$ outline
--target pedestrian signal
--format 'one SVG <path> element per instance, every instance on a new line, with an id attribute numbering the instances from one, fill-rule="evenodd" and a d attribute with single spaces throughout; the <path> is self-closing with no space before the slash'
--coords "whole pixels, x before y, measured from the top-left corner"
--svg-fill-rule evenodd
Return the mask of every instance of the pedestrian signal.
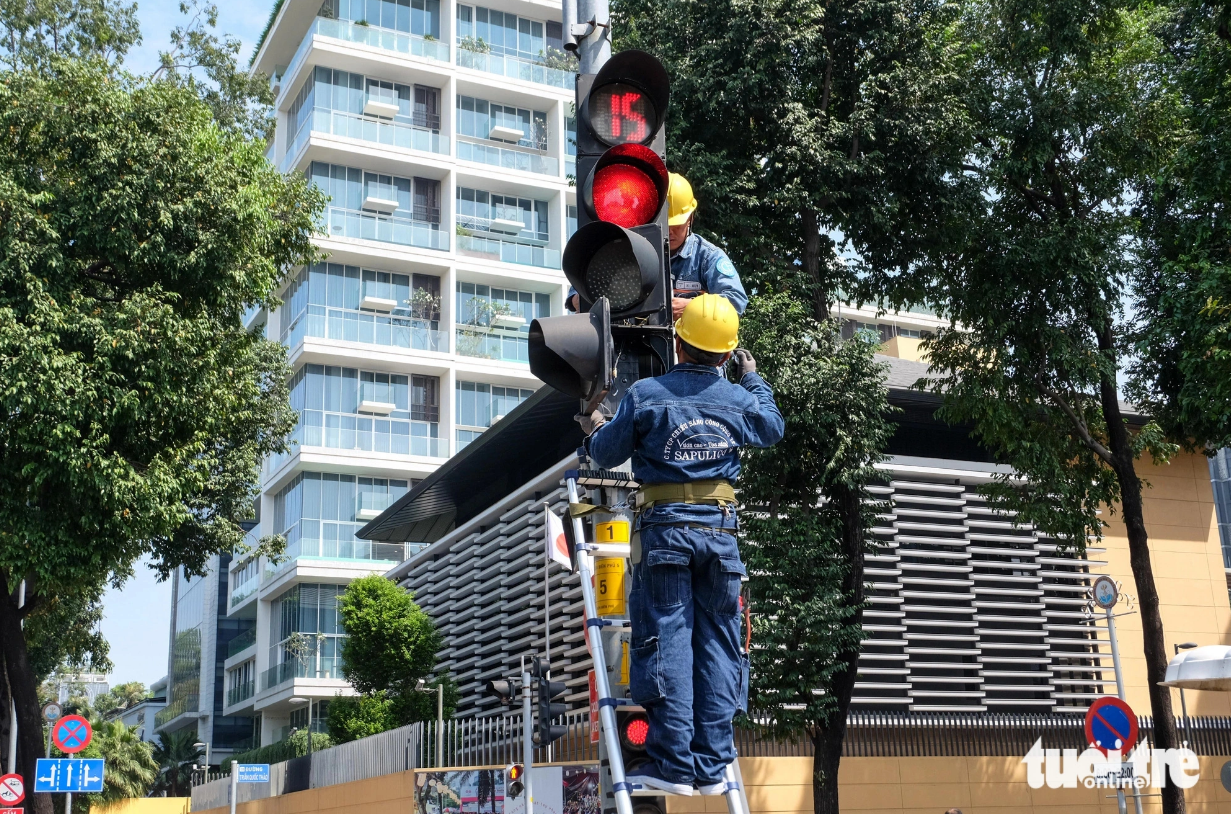
<path id="1" fill-rule="evenodd" d="M 524 790 L 524 777 L 525 769 L 523 764 L 519 763 L 514 763 L 506 767 L 504 771 L 505 781 L 505 799 L 513 799 L 519 797 Z"/>

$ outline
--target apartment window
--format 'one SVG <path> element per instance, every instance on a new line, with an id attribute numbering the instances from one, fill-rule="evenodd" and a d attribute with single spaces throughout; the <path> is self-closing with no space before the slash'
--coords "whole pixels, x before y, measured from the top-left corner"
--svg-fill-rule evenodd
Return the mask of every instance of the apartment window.
<path id="1" fill-rule="evenodd" d="M 458 325 L 457 350 L 459 354 L 476 357 L 528 363 L 527 338 L 530 322 L 534 319 L 550 315 L 550 295 L 511 289 L 496 288 L 485 285 L 458 281 L 457 285 L 456 320 Z"/>
<path id="2" fill-rule="evenodd" d="M 513 143 L 523 147 L 545 151 L 548 145 L 547 115 L 546 111 L 534 111 L 509 105 L 504 105 L 473 97 L 458 95 L 458 135 L 481 139 L 491 139 L 493 128 L 500 127 L 522 132 L 521 138 Z"/>
<path id="3" fill-rule="evenodd" d="M 255 662 L 250 660 L 228 671 L 227 689 L 233 691 L 251 685 L 255 678 Z"/>
<path id="4" fill-rule="evenodd" d="M 440 315 L 440 279 L 434 275 L 393 273 L 334 263 L 317 263 L 301 271 L 285 295 L 280 315 L 281 342 L 292 348 L 306 337 L 313 337 L 423 350 L 443 350 L 446 346 L 438 332 Z M 365 299 L 371 297 L 394 304 L 388 311 L 362 307 Z"/>
<path id="5" fill-rule="evenodd" d="M 566 220 L 567 232 L 566 239 L 571 238 L 576 232 L 578 228 L 578 208 L 574 205 L 568 205 L 566 213 Z"/>
<path id="6" fill-rule="evenodd" d="M 369 26 L 389 29 L 421 36 L 440 37 L 440 9 L 439 0 L 326 0 L 321 9 L 321 15 L 356 22 L 364 22 Z"/>
<path id="7" fill-rule="evenodd" d="M 458 223 L 464 228 L 491 233 L 494 220 L 519 221 L 524 225 L 522 231 L 516 235 L 502 233 L 511 238 L 540 240 L 545 242 L 549 240 L 549 205 L 547 201 L 538 201 L 463 187 L 457 187 L 457 208 Z"/>
<path id="8" fill-rule="evenodd" d="M 253 556 L 244 560 L 241 565 L 231 571 L 230 576 L 232 594 L 238 588 L 259 576 L 259 557 Z"/>
<path id="9" fill-rule="evenodd" d="M 457 16 L 457 37 L 459 41 L 470 38 L 480 40 L 488 46 L 491 53 L 537 60 L 545 55 L 548 45 L 544 23 L 483 7 L 458 4 Z M 552 46 L 558 50 L 561 46 L 558 34 Z"/>
<path id="10" fill-rule="evenodd" d="M 361 477 L 343 474 L 308 472 L 301 474 L 274 496 L 274 531 L 286 537 L 286 558 L 313 557 L 344 559 L 402 561 L 403 545 L 375 543 L 355 538 L 356 531 L 407 492 L 411 484 L 406 480 Z"/>
<path id="11" fill-rule="evenodd" d="M 313 162 L 309 170 L 309 179 L 330 197 L 330 208 L 338 207 L 354 211 L 367 210 L 384 211 L 376 208 L 387 202 L 394 206 L 388 210 L 392 214 L 435 225 L 440 223 L 439 196 L 439 180 L 423 178 L 408 178 L 364 171 L 356 168 Z"/>
<path id="12" fill-rule="evenodd" d="M 276 598 L 272 603 L 271 622 L 270 665 L 290 667 L 278 679 L 285 680 L 292 677 L 341 678 L 341 647 L 345 632 L 337 608 L 337 600 L 345 589 L 343 585 L 302 583 L 293 586 Z M 282 681 L 274 681 L 271 686 Z"/>
<path id="13" fill-rule="evenodd" d="M 534 391 L 530 389 L 494 385 L 459 380 L 456 385 L 455 402 L 455 418 L 457 426 L 457 447 L 459 451 L 476 438 L 499 418 L 509 414 L 517 405 L 531 396 Z"/>

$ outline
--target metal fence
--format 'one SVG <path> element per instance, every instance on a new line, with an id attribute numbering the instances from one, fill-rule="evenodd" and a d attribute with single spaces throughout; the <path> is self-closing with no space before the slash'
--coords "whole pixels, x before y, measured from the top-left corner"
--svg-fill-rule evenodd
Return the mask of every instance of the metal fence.
<path id="1" fill-rule="evenodd" d="M 242 802 L 375 777 L 418 768 L 469 768 L 502 766 L 522 760 L 522 719 L 520 715 L 455 719 L 444 722 L 438 755 L 436 721 L 413 724 L 272 765 L 269 784 L 240 784 L 238 801 Z M 849 715 L 842 755 L 849 757 L 980 756 L 1024 756 L 1040 737 L 1045 748 L 1085 748 L 1083 716 L 1045 713 L 968 713 L 934 714 L 898 712 L 853 712 Z M 590 714 L 586 711 L 565 717 L 566 734 L 549 748 L 535 748 L 535 763 L 593 763 L 598 761 L 597 745 L 590 743 Z M 744 757 L 812 756 L 813 744 L 807 735 L 780 736 L 765 724 L 735 729 L 737 751 Z M 1231 756 L 1231 717 L 1202 717 L 1176 721 L 1182 738 L 1200 756 Z M 211 773 L 209 783 L 197 774 L 192 794 L 192 810 L 197 811 L 229 805 L 229 775 Z M 1142 739 L 1153 746 L 1153 719 L 1141 716 L 1138 724 Z"/>

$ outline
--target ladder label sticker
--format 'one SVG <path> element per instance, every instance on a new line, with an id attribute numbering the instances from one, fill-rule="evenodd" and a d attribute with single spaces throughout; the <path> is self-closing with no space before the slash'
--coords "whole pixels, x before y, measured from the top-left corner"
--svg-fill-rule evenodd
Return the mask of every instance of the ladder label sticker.
<path id="1" fill-rule="evenodd" d="M 622 616 L 626 614 L 625 588 L 625 558 L 596 558 L 595 565 L 595 588 L 596 608 L 598 616 Z"/>
<path id="2" fill-rule="evenodd" d="M 609 521 L 595 524 L 595 542 L 600 544 L 617 543 L 630 543 L 630 524 L 626 521 Z"/>
<path id="3" fill-rule="evenodd" d="M 622 655 L 620 665 L 620 683 L 627 686 L 630 682 L 629 676 L 630 666 L 630 654 L 629 652 L 630 644 L 628 640 L 622 641 Z"/>
<path id="4" fill-rule="evenodd" d="M 600 737 L 600 718 L 599 703 L 597 687 L 596 674 L 594 670 L 589 670 L 588 675 L 590 719 L 590 730 L 589 737 L 591 745 L 599 743 Z"/>

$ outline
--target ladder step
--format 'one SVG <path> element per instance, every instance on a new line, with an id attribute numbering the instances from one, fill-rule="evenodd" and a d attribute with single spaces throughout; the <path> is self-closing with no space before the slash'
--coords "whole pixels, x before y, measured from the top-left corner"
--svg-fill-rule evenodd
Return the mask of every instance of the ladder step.
<path id="1" fill-rule="evenodd" d="M 604 557 L 602 556 L 628 558 L 631 556 L 631 546 L 628 544 L 596 543 L 584 543 L 577 548 L 590 552 L 592 556 Z"/>

